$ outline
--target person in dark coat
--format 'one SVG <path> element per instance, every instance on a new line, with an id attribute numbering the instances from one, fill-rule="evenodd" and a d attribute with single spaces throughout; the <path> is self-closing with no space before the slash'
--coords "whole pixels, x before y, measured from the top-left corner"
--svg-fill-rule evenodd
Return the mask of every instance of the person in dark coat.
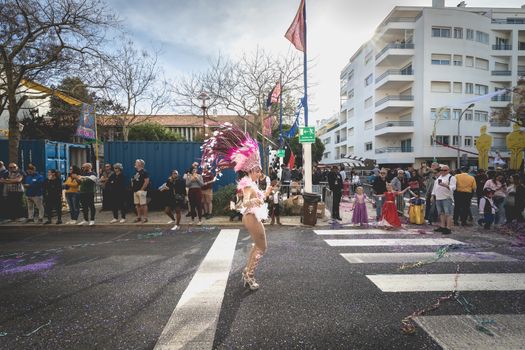
<path id="1" fill-rule="evenodd" d="M 343 185 L 343 181 L 341 175 L 337 166 L 333 166 L 331 171 L 328 175 L 328 180 L 329 188 L 332 192 L 333 197 L 332 212 L 332 219 L 342 220 L 339 209 L 341 199 L 342 195 Z"/>
<path id="2" fill-rule="evenodd" d="M 44 194 L 45 209 L 47 216 L 47 221 L 43 224 L 51 224 L 52 213 L 54 209 L 57 215 L 57 219 L 56 224 L 62 224 L 61 216 L 62 212 L 62 182 L 59 171 L 53 169 L 48 170 L 47 178 L 44 182 L 43 186 Z"/>
<path id="3" fill-rule="evenodd" d="M 175 223 L 175 225 L 170 229 L 174 231 L 180 229 L 181 212 L 185 205 L 186 187 L 186 183 L 184 179 L 179 176 L 178 170 L 173 170 L 171 175 L 166 181 L 165 186 L 162 187 L 161 190 L 165 195 L 165 212 L 170 218 L 169 224 Z M 173 214 L 173 209 L 175 209 L 176 218 Z"/>
<path id="4" fill-rule="evenodd" d="M 121 215 L 120 223 L 126 223 L 126 201 L 128 190 L 128 183 L 124 176 L 123 171 L 123 166 L 120 162 L 113 165 L 114 171 L 110 174 L 106 182 L 105 187 L 105 192 L 107 197 L 107 201 L 109 208 L 111 208 L 113 214 L 113 218 L 109 223 L 114 223 L 118 222 L 118 213 L 120 209 Z"/>

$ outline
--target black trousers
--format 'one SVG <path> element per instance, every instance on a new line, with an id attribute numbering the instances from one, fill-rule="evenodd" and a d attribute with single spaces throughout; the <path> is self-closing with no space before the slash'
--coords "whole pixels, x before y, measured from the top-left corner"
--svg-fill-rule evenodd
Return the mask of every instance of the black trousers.
<path id="1" fill-rule="evenodd" d="M 339 210 L 342 194 L 342 192 L 338 192 L 340 191 L 336 192 L 333 192 L 333 197 L 332 214 L 332 218 L 336 219 L 339 218 L 340 218 L 340 210 Z"/>
<path id="2" fill-rule="evenodd" d="M 27 211 L 24 213 L 22 200 L 23 196 L 23 192 L 7 192 L 7 197 L 6 195 L 4 204 L 8 215 L 7 215 L 9 219 L 14 220 L 23 217 L 27 215 Z"/>
<path id="3" fill-rule="evenodd" d="M 94 221 L 95 219 L 95 212 L 94 197 L 94 193 L 80 193 L 80 201 L 82 208 L 83 216 L 85 221 L 90 221 L 88 220 Z"/>
<path id="4" fill-rule="evenodd" d="M 119 209 L 121 213 L 121 217 L 124 219 L 126 218 L 125 199 L 126 198 L 125 193 L 117 194 L 119 193 L 105 193 L 108 198 L 108 202 L 113 214 L 113 219 L 118 219 L 118 215 Z"/>
<path id="5" fill-rule="evenodd" d="M 461 221 L 462 224 L 465 224 L 469 215 L 472 196 L 472 194 L 467 192 L 460 192 L 456 191 L 454 194 L 455 203 L 454 210 L 454 221 L 456 222 Z"/>
<path id="6" fill-rule="evenodd" d="M 52 215 L 53 210 L 55 210 L 57 215 L 57 220 L 61 222 L 62 208 L 62 201 L 60 197 L 49 197 L 45 198 L 45 207 L 46 215 L 48 219 L 48 221 L 51 221 Z"/>

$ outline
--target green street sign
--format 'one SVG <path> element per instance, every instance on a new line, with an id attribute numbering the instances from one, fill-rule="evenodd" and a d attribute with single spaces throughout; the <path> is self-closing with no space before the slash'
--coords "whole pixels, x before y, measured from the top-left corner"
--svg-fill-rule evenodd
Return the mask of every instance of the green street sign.
<path id="1" fill-rule="evenodd" d="M 299 142 L 302 143 L 315 143 L 315 127 L 300 127 L 299 130 Z"/>
<path id="2" fill-rule="evenodd" d="M 285 150 L 283 149 L 279 149 L 276 154 L 276 155 L 278 158 L 282 158 L 285 157 Z"/>

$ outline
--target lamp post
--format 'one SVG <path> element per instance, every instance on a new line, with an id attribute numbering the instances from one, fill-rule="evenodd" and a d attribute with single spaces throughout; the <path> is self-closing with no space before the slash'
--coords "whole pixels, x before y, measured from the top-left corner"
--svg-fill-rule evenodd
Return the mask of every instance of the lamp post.
<path id="1" fill-rule="evenodd" d="M 460 148 L 461 144 L 460 139 L 460 123 L 465 112 L 471 108 L 476 104 L 472 103 L 464 110 L 463 110 L 458 119 L 457 132 L 457 138 L 458 142 L 457 153 L 457 159 L 456 168 L 459 169 L 460 167 Z"/>
<path id="2" fill-rule="evenodd" d="M 206 115 L 206 111 L 208 107 L 207 105 L 206 107 L 206 101 L 210 98 L 208 94 L 205 92 L 201 92 L 197 98 L 201 100 L 202 102 L 201 107 L 200 107 L 202 110 L 202 118 L 203 126 L 202 124 L 203 130 L 203 139 L 205 139 L 207 135 L 206 134 L 206 120 L 205 122 Z"/>

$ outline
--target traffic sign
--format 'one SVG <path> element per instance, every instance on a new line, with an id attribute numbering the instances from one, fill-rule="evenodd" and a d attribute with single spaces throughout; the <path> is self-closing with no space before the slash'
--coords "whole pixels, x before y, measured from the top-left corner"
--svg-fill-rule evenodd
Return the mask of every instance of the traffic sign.
<path id="1" fill-rule="evenodd" d="M 315 143 L 315 127 L 300 127 L 299 130 L 299 142 L 302 143 Z"/>
<path id="2" fill-rule="evenodd" d="M 281 149 L 277 150 L 276 156 L 279 158 L 281 158 L 285 157 L 285 151 L 284 149 Z"/>

